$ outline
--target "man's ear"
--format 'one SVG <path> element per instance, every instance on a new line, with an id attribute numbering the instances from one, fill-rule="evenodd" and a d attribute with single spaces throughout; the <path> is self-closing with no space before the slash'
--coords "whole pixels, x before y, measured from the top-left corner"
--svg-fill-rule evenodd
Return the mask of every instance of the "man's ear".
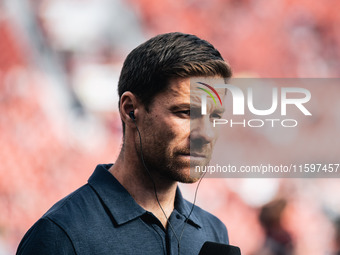
<path id="1" fill-rule="evenodd" d="M 124 123 L 129 126 L 130 125 L 132 124 L 134 127 L 133 120 L 131 117 L 131 112 L 133 112 L 133 117 L 134 115 L 135 119 L 137 118 L 138 114 L 139 103 L 136 97 L 132 92 L 128 91 L 127 91 L 123 93 L 120 99 L 120 105 L 119 109 L 121 118 Z"/>

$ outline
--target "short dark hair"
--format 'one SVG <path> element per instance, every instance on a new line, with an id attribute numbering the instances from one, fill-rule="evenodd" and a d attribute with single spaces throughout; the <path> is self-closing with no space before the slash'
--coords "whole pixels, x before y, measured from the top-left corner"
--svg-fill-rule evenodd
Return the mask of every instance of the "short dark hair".
<path id="1" fill-rule="evenodd" d="M 125 91 L 131 91 L 144 105 L 148 112 L 150 104 L 157 94 L 167 89 L 170 81 L 175 78 L 187 78 L 195 76 L 201 76 L 205 77 L 212 76 L 218 76 L 222 78 L 230 78 L 232 74 L 230 66 L 224 60 L 219 52 L 208 42 L 193 35 L 176 32 L 158 35 L 150 39 L 133 50 L 127 57 L 124 63 L 120 76 L 118 86 L 119 99 Z M 123 122 L 123 134 L 125 128 Z"/>

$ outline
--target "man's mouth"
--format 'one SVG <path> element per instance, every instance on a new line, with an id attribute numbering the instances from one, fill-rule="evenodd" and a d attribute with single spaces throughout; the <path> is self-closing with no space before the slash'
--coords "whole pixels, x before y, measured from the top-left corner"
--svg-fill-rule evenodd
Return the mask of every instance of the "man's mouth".
<path id="1" fill-rule="evenodd" d="M 203 159 L 207 157 L 208 156 L 204 153 L 200 152 L 192 152 L 188 153 L 180 153 L 181 156 L 187 157 L 193 159 Z"/>
<path id="2" fill-rule="evenodd" d="M 206 157 L 206 154 L 202 153 L 192 152 L 190 154 L 191 157 L 204 158 Z"/>

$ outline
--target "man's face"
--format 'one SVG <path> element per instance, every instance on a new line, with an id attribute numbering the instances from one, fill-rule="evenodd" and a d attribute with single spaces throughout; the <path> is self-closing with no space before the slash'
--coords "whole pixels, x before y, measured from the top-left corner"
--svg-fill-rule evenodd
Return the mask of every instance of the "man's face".
<path id="1" fill-rule="evenodd" d="M 197 181 L 199 176 L 190 176 L 190 167 L 197 165 L 203 166 L 208 164 L 210 160 L 213 147 L 216 141 L 218 133 L 216 128 L 212 127 L 212 119 L 222 117 L 223 109 L 220 104 L 216 104 L 211 100 L 207 99 L 207 115 L 201 115 L 201 96 L 202 90 L 195 89 L 196 85 L 190 89 L 190 78 L 172 80 L 167 90 L 159 94 L 157 94 L 149 108 L 149 112 L 144 111 L 144 116 L 141 122 L 140 129 L 142 138 L 143 154 L 146 164 L 152 173 L 156 173 L 171 180 L 188 183 Z M 221 84 L 225 82 L 222 78 L 196 78 L 191 80 L 198 81 L 210 84 Z M 218 91 L 222 101 L 224 96 L 224 89 Z M 139 145 L 135 148 L 139 151 Z"/>

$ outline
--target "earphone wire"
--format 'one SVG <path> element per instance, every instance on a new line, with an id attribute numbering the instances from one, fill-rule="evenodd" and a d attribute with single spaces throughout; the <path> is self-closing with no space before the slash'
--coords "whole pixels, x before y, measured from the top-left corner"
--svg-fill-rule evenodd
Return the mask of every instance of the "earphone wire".
<path id="1" fill-rule="evenodd" d="M 152 182 L 156 199 L 159 206 L 166 219 L 166 220 L 170 227 L 173 232 L 178 244 L 178 254 L 180 255 L 180 242 L 182 238 L 185 228 L 190 217 L 194 209 L 199 186 L 202 180 L 206 173 L 206 172 L 201 176 L 195 190 L 194 200 L 190 211 L 184 222 L 184 223 L 179 239 L 178 237 L 164 210 L 160 203 L 159 199 L 158 198 L 156 186 L 150 172 L 145 163 L 143 154 L 142 145 L 141 135 L 139 129 L 135 120 L 135 118 L 131 118 L 133 121 L 136 127 L 139 136 L 140 144 L 140 151 L 142 163 L 148 174 Z"/>
<path id="2" fill-rule="evenodd" d="M 149 176 L 152 182 L 156 199 L 159 206 L 166 219 L 167 223 L 169 223 L 169 225 L 174 234 L 175 237 L 178 243 L 179 243 L 179 239 L 172 225 L 168 219 L 168 218 L 163 208 L 160 203 L 158 198 L 156 186 L 154 181 L 149 170 L 146 165 L 144 159 L 143 155 L 142 144 L 141 135 L 135 120 L 136 119 L 132 118 L 135 124 L 137 131 L 139 135 L 140 144 L 140 148 L 141 152 L 140 152 L 143 165 L 145 169 L 146 169 Z"/>
<path id="3" fill-rule="evenodd" d="M 179 240 L 181 241 L 184 231 L 185 227 L 186 227 L 186 223 L 187 223 L 194 209 L 196 201 L 198 190 L 199 187 L 201 182 L 203 179 L 206 173 L 205 171 L 204 173 L 200 178 L 196 187 L 195 193 L 194 196 L 194 200 L 189 214 L 188 215 L 188 216 L 185 221 L 185 223 L 182 229 Z"/>

